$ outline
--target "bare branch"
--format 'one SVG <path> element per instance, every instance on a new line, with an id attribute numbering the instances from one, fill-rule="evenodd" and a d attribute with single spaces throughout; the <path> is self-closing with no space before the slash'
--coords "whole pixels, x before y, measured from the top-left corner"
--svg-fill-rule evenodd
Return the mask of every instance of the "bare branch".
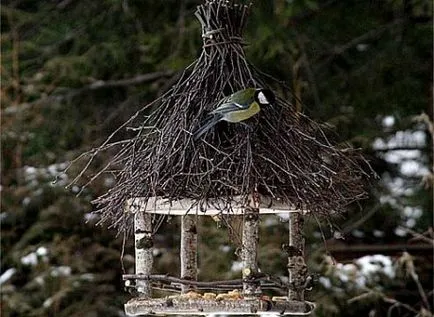
<path id="1" fill-rule="evenodd" d="M 103 81 L 101 80 L 96 81 L 93 83 L 80 89 L 80 90 L 93 90 L 105 88 L 112 88 L 129 86 L 138 85 L 158 79 L 165 77 L 170 77 L 175 73 L 172 71 L 163 71 L 161 72 L 157 72 L 139 75 L 132 78 L 116 80 Z"/>
<path id="2" fill-rule="evenodd" d="M 132 214 L 124 211 L 125 203 L 130 197 L 141 197 L 146 202 L 152 197 L 165 197 L 171 200 L 188 199 L 204 207 L 208 201 L 218 198 L 222 203 L 217 207 L 229 212 L 232 208 L 233 197 L 240 196 L 246 203 L 250 194 L 256 191 L 260 194 L 280 201 L 288 206 L 303 206 L 319 216 L 327 217 L 331 214 L 344 210 L 350 203 L 366 197 L 365 180 L 369 175 L 359 166 L 367 164 L 356 150 L 339 148 L 329 140 L 320 126 L 299 112 L 285 100 L 278 98 L 275 105 L 262 109 L 258 115 L 241 124 L 219 124 L 200 140 L 193 140 L 192 133 L 221 99 L 235 91 L 251 87 L 268 87 L 274 83 L 269 77 L 265 78 L 247 62 L 243 49 L 242 34 L 250 6 L 228 1 L 208 1 L 197 8 L 196 15 L 202 25 L 203 51 L 199 58 L 183 72 L 169 90 L 152 104 L 144 107 L 111 135 L 109 139 L 87 157 L 85 168 L 89 168 L 96 155 L 108 149 L 125 129 L 133 127 L 129 132 L 136 134 L 110 150 L 117 152 L 111 161 L 94 175 L 89 177 L 91 181 L 109 170 L 116 171 L 116 184 L 111 190 L 94 201 L 103 221 L 107 221 L 120 230 L 131 230 Z M 116 87 L 142 81 L 143 78 L 124 81 L 95 83 L 86 89 L 97 89 L 103 87 Z M 83 172 L 73 182 L 78 182 Z M 148 116 L 142 116 L 146 109 Z M 158 226 L 153 226 L 153 230 L 158 230 Z"/>
<path id="3" fill-rule="evenodd" d="M 165 71 L 163 72 L 158 72 L 139 75 L 132 78 L 126 79 L 105 81 L 99 80 L 89 85 L 83 87 L 79 89 L 67 89 L 65 93 L 61 94 L 53 94 L 49 96 L 42 98 L 30 103 L 22 103 L 17 105 L 13 105 L 3 109 L 3 115 L 14 115 L 21 112 L 25 111 L 37 105 L 42 104 L 49 104 L 49 101 L 55 101 L 60 102 L 66 99 L 91 91 L 105 88 L 109 88 L 124 87 L 138 85 L 153 81 L 161 78 L 173 76 L 174 72 L 172 71 Z"/>

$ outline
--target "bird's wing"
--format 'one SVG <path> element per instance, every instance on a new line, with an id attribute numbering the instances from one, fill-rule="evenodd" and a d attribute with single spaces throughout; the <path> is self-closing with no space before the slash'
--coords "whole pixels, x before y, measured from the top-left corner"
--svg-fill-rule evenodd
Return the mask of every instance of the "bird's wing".
<path id="1" fill-rule="evenodd" d="M 254 99 L 256 88 L 248 88 L 246 89 L 237 91 L 228 97 L 230 101 L 231 100 L 240 100 L 241 97 L 241 100 L 248 99 Z"/>
<path id="2" fill-rule="evenodd" d="M 227 103 L 224 103 L 222 104 L 217 108 L 210 113 L 213 114 L 221 114 L 221 115 L 235 111 L 239 110 L 243 110 L 248 108 L 248 105 L 242 105 L 237 103 L 231 102 Z"/>

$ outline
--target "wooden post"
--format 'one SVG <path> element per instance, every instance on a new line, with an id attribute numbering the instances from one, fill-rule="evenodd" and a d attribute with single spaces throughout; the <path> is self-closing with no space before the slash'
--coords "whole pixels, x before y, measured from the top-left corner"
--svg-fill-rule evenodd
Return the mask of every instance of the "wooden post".
<path id="1" fill-rule="evenodd" d="M 241 256 L 243 267 L 242 275 L 243 279 L 243 293 L 245 297 L 255 297 L 261 294 L 260 284 L 251 280 L 258 274 L 258 252 L 259 234 L 258 230 L 259 216 L 259 208 L 246 207 L 244 213 L 243 224 L 242 247 Z"/>
<path id="2" fill-rule="evenodd" d="M 153 256 L 152 249 L 153 245 L 152 236 L 152 214 L 141 211 L 137 211 L 134 218 L 135 234 L 135 274 L 142 274 L 147 276 L 151 274 L 153 263 Z M 150 298 L 152 294 L 151 289 L 151 285 L 149 280 L 136 280 L 136 289 L 140 295 L 146 298 Z"/>
<path id="3" fill-rule="evenodd" d="M 291 212 L 289 215 L 289 244 L 287 249 L 288 259 L 289 289 L 288 299 L 291 300 L 304 301 L 304 292 L 307 275 L 307 266 L 304 259 L 304 250 L 305 240 L 303 234 L 303 225 L 304 221 L 303 216 L 300 212 Z"/>
<path id="4" fill-rule="evenodd" d="M 196 221 L 195 216 L 191 215 L 184 215 L 181 219 L 181 242 L 180 251 L 181 273 L 181 278 L 186 279 L 197 281 L 197 234 Z M 182 293 L 188 292 L 192 287 L 188 285 L 182 285 Z"/>

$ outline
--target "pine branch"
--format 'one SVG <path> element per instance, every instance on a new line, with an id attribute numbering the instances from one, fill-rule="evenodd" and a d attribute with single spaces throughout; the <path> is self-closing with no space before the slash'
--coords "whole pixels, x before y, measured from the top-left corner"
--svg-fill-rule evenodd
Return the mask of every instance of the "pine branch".
<path id="1" fill-rule="evenodd" d="M 93 90 L 123 87 L 138 85 L 150 82 L 166 77 L 170 77 L 176 72 L 170 71 L 164 71 L 160 72 L 157 72 L 139 75 L 132 78 L 117 80 L 113 80 L 105 81 L 99 80 L 89 85 L 83 87 L 79 89 L 65 89 L 66 91 L 60 95 L 55 93 L 49 96 L 42 98 L 30 103 L 23 103 L 5 108 L 3 111 L 3 115 L 14 115 L 25 111 L 39 104 L 47 104 L 53 101 L 59 102 Z"/>

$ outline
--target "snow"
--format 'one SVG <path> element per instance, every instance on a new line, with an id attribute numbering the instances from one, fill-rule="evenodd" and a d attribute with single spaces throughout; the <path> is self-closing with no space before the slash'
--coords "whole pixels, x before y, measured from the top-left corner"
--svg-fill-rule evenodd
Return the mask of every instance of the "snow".
<path id="1" fill-rule="evenodd" d="M 8 215 L 8 213 L 6 212 L 1 212 L 0 215 L 0 221 L 2 221 L 6 219 Z"/>
<path id="2" fill-rule="evenodd" d="M 421 156 L 421 151 L 417 149 L 413 150 L 395 150 L 387 152 L 384 155 L 384 159 L 388 162 L 394 164 L 398 164 L 403 162 L 406 160 L 415 160 L 420 158 Z"/>
<path id="3" fill-rule="evenodd" d="M 317 239 L 322 237 L 322 236 L 321 232 L 317 231 L 314 231 L 313 233 L 313 237 L 317 238 Z"/>
<path id="4" fill-rule="evenodd" d="M 38 260 L 37 255 L 35 252 L 32 252 L 27 255 L 22 257 L 21 259 L 21 263 L 24 265 L 30 265 L 34 266 L 38 264 Z"/>
<path id="5" fill-rule="evenodd" d="M 339 279 L 343 282 L 347 282 L 351 279 L 349 278 L 352 277 L 356 276 L 357 272 L 357 268 L 355 264 L 352 263 L 348 264 L 337 263 L 336 265 L 337 271 L 337 275 Z"/>
<path id="6" fill-rule="evenodd" d="M 219 248 L 220 250 L 226 253 L 228 253 L 231 249 L 231 247 L 227 245 L 221 245 Z"/>
<path id="7" fill-rule="evenodd" d="M 67 266 L 60 266 L 56 267 L 53 267 L 51 271 L 51 276 L 53 277 L 66 276 L 70 276 L 71 274 L 71 267 Z"/>
<path id="8" fill-rule="evenodd" d="M 84 216 L 85 221 L 88 222 L 99 219 L 99 216 L 97 214 L 90 212 L 92 213 L 86 213 Z"/>
<path id="9" fill-rule="evenodd" d="M 359 238 L 363 238 L 365 235 L 366 234 L 362 231 L 358 229 L 354 229 L 356 230 L 351 231 L 351 233 L 354 237 Z"/>
<path id="10" fill-rule="evenodd" d="M 36 253 L 37 255 L 42 257 L 47 255 L 48 253 L 48 249 L 45 247 L 39 247 L 36 251 Z"/>
<path id="11" fill-rule="evenodd" d="M 393 164 L 398 164 L 401 172 L 406 176 L 422 176 L 428 172 L 428 169 L 424 166 L 420 160 L 422 154 L 420 150 L 416 149 L 406 149 L 404 150 L 395 150 L 385 151 L 383 156 L 386 161 Z M 402 131 L 398 131 L 388 139 L 376 138 L 372 144 L 373 149 L 378 150 L 384 150 L 403 147 L 416 148 L 425 146 L 427 141 L 425 132 L 420 130 L 415 131 L 411 130 L 406 130 Z M 395 121 L 394 117 L 390 116 L 383 117 L 383 127 L 390 127 L 394 125 Z"/>
<path id="12" fill-rule="evenodd" d="M 31 166 L 24 166 L 24 171 L 26 175 L 30 178 L 30 177 L 34 177 L 36 173 L 37 169 L 35 167 Z"/>
<path id="13" fill-rule="evenodd" d="M 243 265 L 242 261 L 233 261 L 231 268 L 231 271 L 241 271 L 243 267 Z"/>
<path id="14" fill-rule="evenodd" d="M 345 240 L 345 238 L 342 232 L 338 231 L 334 231 L 333 234 L 333 238 L 337 240 Z"/>
<path id="15" fill-rule="evenodd" d="M 425 132 L 424 132 L 420 130 L 415 131 L 411 130 L 403 130 L 401 131 L 397 131 L 393 136 L 388 139 L 387 143 L 387 147 L 412 147 L 410 146 L 417 147 L 424 146 L 426 143 L 426 137 Z"/>
<path id="16" fill-rule="evenodd" d="M 91 273 L 84 273 L 86 274 L 81 274 L 80 278 L 83 280 L 89 281 L 93 281 L 95 279 L 95 275 Z"/>
<path id="17" fill-rule="evenodd" d="M 406 217 L 419 218 L 422 216 L 422 209 L 418 207 L 416 207 L 406 206 L 403 211 L 403 213 Z"/>
<path id="18" fill-rule="evenodd" d="M 52 176 L 55 176 L 58 172 L 57 166 L 55 165 L 49 165 L 47 168 L 48 173 Z"/>
<path id="19" fill-rule="evenodd" d="M 419 162 L 415 161 L 411 160 L 413 161 L 406 161 L 402 162 L 400 168 L 400 172 L 405 176 L 413 176 L 422 177 L 430 172 L 429 171 L 424 165 L 423 165 Z"/>
<path id="20" fill-rule="evenodd" d="M 382 119 L 382 123 L 383 127 L 388 128 L 392 128 L 395 123 L 395 117 L 393 116 L 386 116 Z"/>
<path id="21" fill-rule="evenodd" d="M 373 230 L 373 235 L 376 237 L 380 238 L 385 236 L 385 232 L 383 231 L 377 230 Z"/>
<path id="22" fill-rule="evenodd" d="M 278 224 L 278 221 L 275 216 L 274 218 L 273 216 L 271 217 L 266 217 L 264 221 L 264 223 L 263 221 L 265 227 L 269 227 L 274 226 Z"/>
<path id="23" fill-rule="evenodd" d="M 396 227 L 394 231 L 395 235 L 402 237 L 406 236 L 407 233 L 406 232 L 403 228 L 400 227 Z"/>
<path id="24" fill-rule="evenodd" d="M 0 285 L 4 284 L 6 282 L 15 274 L 17 270 L 14 268 L 10 268 L 4 272 L 0 277 Z"/>
<path id="25" fill-rule="evenodd" d="M 369 281 L 373 279 L 378 274 L 383 274 L 390 278 L 395 278 L 395 273 L 392 261 L 390 257 L 378 254 L 361 257 L 352 263 L 347 264 L 337 263 L 335 267 L 335 275 L 342 283 L 354 283 L 355 287 L 362 288 L 366 287 Z M 331 287 L 331 283 L 329 279 L 324 277 L 319 281 L 324 287 L 329 288 Z"/>
<path id="26" fill-rule="evenodd" d="M 369 45 L 369 44 L 364 43 L 360 43 L 356 45 L 356 49 L 360 52 L 366 51 L 368 49 Z"/>
<path id="27" fill-rule="evenodd" d="M 68 166 L 68 162 L 63 162 L 49 165 L 44 167 L 24 166 L 23 171 L 25 181 L 32 187 L 36 187 L 42 184 L 50 183 L 54 186 L 66 186 L 69 182 L 66 174 L 61 172 Z"/>
<path id="28" fill-rule="evenodd" d="M 397 201 L 396 196 L 403 196 L 406 191 L 404 178 L 396 177 L 392 178 L 388 175 L 385 175 L 383 178 L 389 190 L 391 195 L 383 197 L 389 197 L 389 201 L 386 202 L 388 202 L 393 206 L 397 207 Z"/>
<path id="29" fill-rule="evenodd" d="M 43 286 L 45 283 L 44 277 L 42 276 L 38 276 L 34 279 L 38 285 Z"/>
<path id="30" fill-rule="evenodd" d="M 422 131 L 418 130 L 419 131 L 413 131 L 412 136 L 413 141 L 416 142 L 417 145 L 421 146 L 425 145 L 427 141 L 426 138 L 426 133 Z"/>
<path id="31" fill-rule="evenodd" d="M 406 227 L 409 228 L 413 228 L 416 224 L 416 220 L 412 218 L 408 219 L 405 222 Z"/>
<path id="32" fill-rule="evenodd" d="M 325 288 L 330 289 L 332 286 L 331 280 L 327 277 L 322 276 L 320 277 L 319 278 L 319 283 L 323 285 Z"/>
<path id="33" fill-rule="evenodd" d="M 49 298 L 48 298 L 44 301 L 43 306 L 45 308 L 46 308 L 50 307 L 53 303 L 53 299 L 51 297 Z"/>
<path id="34" fill-rule="evenodd" d="M 76 185 L 73 185 L 71 189 L 72 192 L 76 194 L 80 191 L 80 187 Z"/>
<path id="35" fill-rule="evenodd" d="M 406 206 L 403 210 L 403 215 L 404 223 L 407 228 L 412 228 L 416 225 L 417 221 L 422 215 L 422 209 L 419 207 Z"/>
<path id="36" fill-rule="evenodd" d="M 384 274 L 390 278 L 394 278 L 395 274 L 392 261 L 390 257 L 379 254 L 371 255 L 365 256 L 360 258 L 355 261 L 358 266 L 359 266 L 361 274 L 368 276 L 375 273 L 380 272 Z"/>
<path id="37" fill-rule="evenodd" d="M 163 254 L 163 251 L 159 248 L 154 248 L 156 247 L 152 248 L 152 253 L 154 257 L 161 256 L 159 255 Z"/>
<path id="38" fill-rule="evenodd" d="M 30 204 L 31 200 L 31 198 L 29 197 L 25 197 L 22 201 L 22 205 L 24 206 L 28 206 Z"/>
<path id="39" fill-rule="evenodd" d="M 289 219 L 289 213 L 280 213 L 279 215 L 278 213 L 279 221 L 282 222 L 287 222 Z"/>
<path id="40" fill-rule="evenodd" d="M 48 249 L 45 247 L 41 246 L 34 252 L 32 252 L 26 255 L 21 258 L 21 263 L 24 265 L 30 265 L 34 266 L 38 264 L 39 260 L 40 259 L 45 262 L 49 261 L 47 257 L 48 253 Z"/>
<path id="41" fill-rule="evenodd" d="M 375 149 L 382 149 L 386 148 L 386 144 L 387 145 L 383 139 L 381 138 L 376 138 L 373 142 L 372 146 L 374 150 Z"/>

